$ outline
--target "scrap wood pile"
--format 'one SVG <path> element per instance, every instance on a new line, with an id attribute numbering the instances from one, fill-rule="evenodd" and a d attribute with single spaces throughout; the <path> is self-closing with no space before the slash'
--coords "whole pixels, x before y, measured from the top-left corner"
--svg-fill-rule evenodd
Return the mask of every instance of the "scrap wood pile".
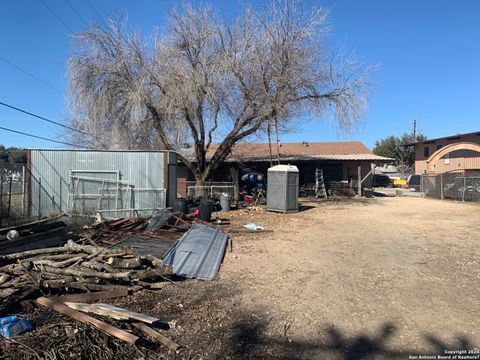
<path id="1" fill-rule="evenodd" d="M 58 348 L 54 354 L 46 355 L 50 349 L 46 345 L 60 328 L 59 338 L 65 337 L 64 331 L 75 333 L 67 334 L 69 344 L 73 338 L 83 347 L 91 345 L 98 350 L 97 357 L 108 358 L 104 352 L 116 349 L 112 354 L 126 351 L 125 358 L 139 357 L 138 349 L 125 349 L 123 342 L 130 344 L 143 344 L 143 351 L 157 351 L 160 344 L 175 352 L 178 345 L 157 331 L 153 325 L 160 322 L 157 318 L 102 303 L 87 304 L 88 302 L 108 299 L 129 294 L 145 288 L 155 287 L 155 282 L 165 280 L 170 271 L 163 266 L 162 261 L 154 256 L 136 256 L 130 247 L 111 249 L 89 245 L 80 245 L 70 240 L 64 246 L 31 250 L 0 256 L 0 317 L 14 313 L 24 314 L 34 324 L 36 335 L 44 339 L 37 344 L 37 350 L 33 349 L 31 341 L 24 340 L 32 337 L 28 333 L 21 337 L 23 345 L 17 349 L 30 356 L 57 358 Z M 53 311 L 68 317 L 70 322 L 58 318 L 56 324 L 42 321 L 46 311 Z M 83 350 L 56 341 L 54 345 L 65 347 L 71 352 L 67 357 L 72 356 Z M 18 341 L 13 338 L 4 338 L 1 342 L 12 345 Z M 74 322 L 86 323 L 79 334 Z M 97 358 L 89 354 L 83 354 L 80 358 Z M 2 344 L 1 349 L 5 352 L 6 347 Z M 36 307 L 31 306 L 34 298 Z M 147 338 L 154 341 L 148 344 Z M 142 332 L 146 336 L 139 338 Z M 81 294 L 77 291 L 88 291 Z M 61 295 L 66 292 L 71 294 Z"/>
<path id="2" fill-rule="evenodd" d="M 61 359 L 73 358 L 90 359 L 109 359 L 158 358 L 159 352 L 177 352 L 180 347 L 165 331 L 170 329 L 175 324 L 162 321 L 156 317 L 108 304 L 102 302 L 108 299 L 125 296 L 129 293 L 125 289 L 120 290 L 51 297 L 40 297 L 35 300 L 32 307 L 26 316 L 34 325 L 33 329 L 19 337 L 0 337 L 0 358 L 38 358 Z"/>
<path id="3" fill-rule="evenodd" d="M 136 256 L 130 246 L 118 249 L 108 249 L 101 247 L 89 245 L 81 245 L 69 240 L 64 246 L 32 250 L 0 256 L 0 287 L 1 291 L 10 290 L 7 300 L 12 297 L 16 299 L 18 293 L 28 289 L 37 289 L 43 292 L 54 290 L 58 292 L 63 292 L 76 289 L 87 291 L 94 291 L 114 289 L 125 287 L 131 290 L 136 290 L 149 286 L 149 282 L 162 280 L 169 271 L 164 268 L 161 260 L 152 255 L 142 256 Z"/>
<path id="4" fill-rule="evenodd" d="M 118 243 L 123 239 L 130 236 L 139 236 L 154 240 L 156 239 L 177 240 L 191 227 L 194 222 L 201 222 L 193 216 L 176 214 L 168 211 L 164 211 L 147 219 L 137 219 L 123 218 L 112 221 L 100 221 L 92 225 L 85 227 L 85 231 L 82 233 L 81 238 L 85 243 L 107 247 Z"/>

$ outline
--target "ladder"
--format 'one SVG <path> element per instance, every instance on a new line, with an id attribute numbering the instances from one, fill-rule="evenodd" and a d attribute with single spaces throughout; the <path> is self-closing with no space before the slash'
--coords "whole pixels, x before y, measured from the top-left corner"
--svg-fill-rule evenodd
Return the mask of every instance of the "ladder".
<path id="1" fill-rule="evenodd" d="M 327 198 L 327 195 L 324 180 L 323 173 L 322 169 L 317 168 L 315 174 L 315 197 L 317 198 L 322 197 Z"/>

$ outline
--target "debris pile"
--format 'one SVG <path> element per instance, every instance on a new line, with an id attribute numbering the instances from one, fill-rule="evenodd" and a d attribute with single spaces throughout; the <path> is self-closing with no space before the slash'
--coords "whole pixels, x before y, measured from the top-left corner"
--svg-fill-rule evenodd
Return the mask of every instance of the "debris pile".
<path id="1" fill-rule="evenodd" d="M 142 256 L 136 256 L 131 247 L 112 249 L 89 245 L 81 245 L 69 240 L 64 246 L 31 250 L 0 256 L 0 285 L 3 290 L 10 288 L 14 290 L 8 297 L 16 297 L 17 293 L 27 288 L 32 289 L 47 290 L 56 289 L 66 293 L 71 289 L 77 289 L 85 291 L 93 291 L 117 289 L 121 287 L 126 287 L 131 290 L 137 290 L 148 285 L 147 281 L 157 281 L 162 279 L 169 271 L 163 267 L 162 260 L 152 255 Z"/>
<path id="2" fill-rule="evenodd" d="M 0 338 L 0 357 L 7 357 L 19 350 L 25 356 L 49 358 L 120 358 L 156 358 L 161 347 L 175 353 L 180 346 L 160 331 L 168 329 L 168 324 L 141 312 L 129 301 L 137 296 L 143 297 L 177 279 L 174 275 L 209 280 L 216 278 L 227 247 L 229 233 L 244 233 L 249 231 L 243 228 L 231 228 L 229 219 L 218 219 L 213 223 L 206 223 L 193 214 L 178 214 L 162 211 L 148 219 L 135 219 L 123 218 L 112 221 L 105 221 L 101 218 L 95 223 L 85 227 L 75 236 L 68 232 L 64 223 L 45 224 L 29 226 L 17 229 L 19 235 L 11 239 L 5 237 L 1 242 L 9 249 L 0 256 L 0 316 L 19 314 L 18 325 L 23 321 L 31 321 L 34 329 L 18 338 Z M 51 235 L 64 246 L 43 245 L 37 249 L 31 244 L 41 233 L 48 240 Z M 126 302 L 114 302 L 117 307 L 105 301 L 124 296 Z M 163 312 L 153 312 L 162 317 Z M 34 236 L 27 242 L 28 236 Z"/>
<path id="3" fill-rule="evenodd" d="M 89 244 L 107 247 L 114 245 L 120 242 L 124 239 L 133 236 L 137 236 L 154 240 L 158 239 L 169 240 L 178 240 L 186 230 L 190 227 L 191 223 L 186 221 L 170 212 L 166 212 L 148 219 L 136 219 L 122 218 L 114 221 L 106 222 L 101 222 L 85 227 L 84 231 L 81 235 L 80 239 Z M 188 226 L 183 226 L 179 225 L 181 221 L 185 222 Z"/>

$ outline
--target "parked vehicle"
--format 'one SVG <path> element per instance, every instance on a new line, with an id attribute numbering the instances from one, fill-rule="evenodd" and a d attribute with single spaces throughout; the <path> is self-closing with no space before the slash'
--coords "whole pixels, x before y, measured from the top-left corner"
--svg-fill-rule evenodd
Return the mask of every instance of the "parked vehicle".
<path id="1" fill-rule="evenodd" d="M 393 186 L 393 182 L 390 178 L 389 176 L 381 174 L 374 174 L 372 180 L 372 186 L 375 187 L 391 187 Z"/>

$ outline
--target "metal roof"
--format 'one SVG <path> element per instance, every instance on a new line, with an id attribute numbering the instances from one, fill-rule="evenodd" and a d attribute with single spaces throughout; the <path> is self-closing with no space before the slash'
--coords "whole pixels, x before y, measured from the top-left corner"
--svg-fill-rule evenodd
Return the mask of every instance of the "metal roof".
<path id="1" fill-rule="evenodd" d="M 453 135 L 442 137 L 430 139 L 427 138 L 427 139 L 420 141 L 403 144 L 403 146 L 412 146 L 418 144 L 422 144 L 432 143 L 439 140 L 456 140 L 462 137 L 479 136 L 480 136 L 480 131 L 475 131 L 477 132 L 473 132 L 458 134 L 458 133 Z"/>
<path id="2" fill-rule="evenodd" d="M 194 224 L 182 237 L 166 256 L 163 264 L 173 268 L 173 273 L 180 276 L 205 280 L 214 280 L 218 273 L 225 252 L 228 236 L 220 230 L 207 225 L 199 224 Z"/>
<path id="3" fill-rule="evenodd" d="M 46 151 L 60 151 L 65 152 L 69 151 L 78 152 L 156 152 L 167 153 L 171 152 L 176 153 L 176 151 L 168 150 L 138 150 L 132 149 L 134 150 L 112 149 L 90 149 L 78 148 L 80 149 L 74 148 L 27 148 L 27 150 Z"/>
<path id="4" fill-rule="evenodd" d="M 357 161 L 386 162 L 395 161 L 393 159 L 376 155 L 362 143 L 358 141 L 351 141 L 347 142 L 313 142 L 291 143 L 283 143 L 279 144 L 279 156 L 282 161 Z M 231 153 L 224 162 L 270 162 L 270 146 L 266 143 L 240 143 L 233 146 Z M 210 159 L 218 147 L 218 144 L 212 144 L 209 149 L 206 158 Z M 189 157 L 194 161 L 196 160 L 186 151 L 183 155 Z M 276 145 L 274 143 L 272 147 L 274 154 L 276 151 Z"/>
<path id="5" fill-rule="evenodd" d="M 337 154 L 311 155 L 283 156 L 279 157 L 282 162 L 288 161 L 321 161 L 360 161 L 383 162 L 392 162 L 396 159 L 385 157 L 380 156 L 373 154 L 345 154 L 341 155 Z M 271 158 L 262 156 L 260 157 L 250 156 L 252 157 L 230 158 L 225 161 L 228 162 L 234 162 L 238 161 L 247 162 L 269 162 Z"/>

